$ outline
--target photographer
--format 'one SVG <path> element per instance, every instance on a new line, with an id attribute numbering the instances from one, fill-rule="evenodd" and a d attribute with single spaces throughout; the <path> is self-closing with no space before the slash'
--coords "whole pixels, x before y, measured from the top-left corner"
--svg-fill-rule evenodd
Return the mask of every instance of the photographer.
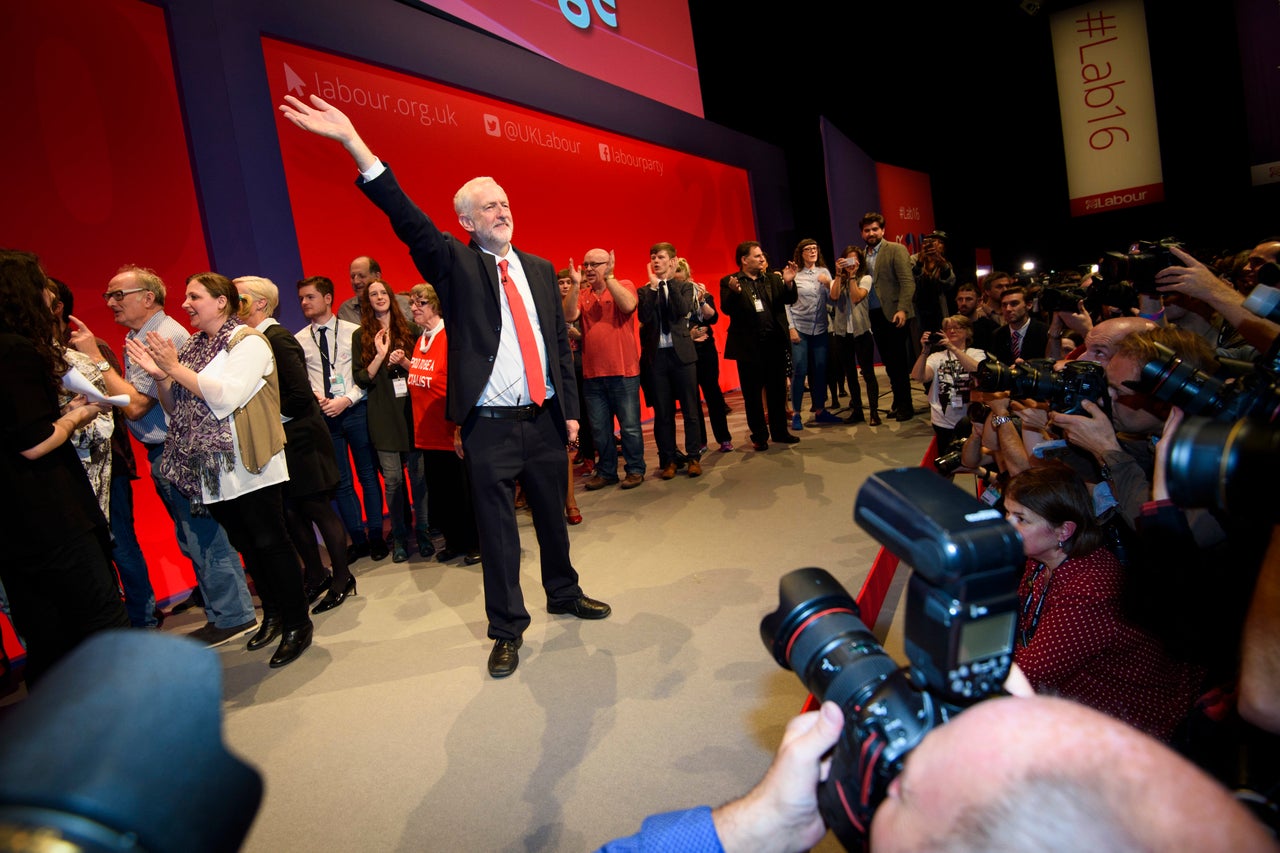
<path id="1" fill-rule="evenodd" d="M 1148 736 L 1098 712 L 1061 698 L 1009 697 L 983 701 L 931 733 L 913 750 L 869 827 L 871 847 L 877 853 L 914 850 L 1193 850 L 1276 851 L 1275 840 L 1229 793 L 1193 765 Z M 778 853 L 811 849 L 825 834 L 815 795 L 816 784 L 828 771 L 822 756 L 838 741 L 843 721 L 839 707 L 830 702 L 791 721 L 773 763 L 759 784 L 742 798 L 713 810 L 705 807 L 649 817 L 637 835 L 607 843 L 601 853 L 681 850 Z"/>
<path id="2" fill-rule="evenodd" d="M 911 378 L 927 387 L 932 423 L 937 439 L 936 445 L 939 452 L 945 452 L 952 444 L 956 437 L 955 427 L 964 415 L 969 404 L 973 373 L 987 356 L 983 350 L 972 347 L 972 328 L 969 319 L 957 314 L 942 320 L 942 333 L 925 331 L 920 338 L 921 352 L 913 365 Z"/>
<path id="3" fill-rule="evenodd" d="M 1237 330 L 1247 343 L 1261 352 L 1266 352 L 1280 334 L 1280 325 L 1257 316 L 1244 307 L 1245 295 L 1237 291 L 1228 283 L 1216 277 L 1206 266 L 1178 247 L 1169 249 L 1185 266 L 1171 266 L 1160 271 L 1154 277 L 1161 293 L 1178 293 L 1194 297 L 1206 303 L 1228 323 Z"/>

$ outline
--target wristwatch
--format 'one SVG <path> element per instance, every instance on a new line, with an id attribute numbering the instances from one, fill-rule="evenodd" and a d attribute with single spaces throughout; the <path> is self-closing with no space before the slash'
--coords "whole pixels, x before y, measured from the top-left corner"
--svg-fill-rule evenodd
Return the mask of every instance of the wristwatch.
<path id="1" fill-rule="evenodd" d="M 104 359 L 96 362 L 96 366 L 101 373 L 105 373 L 109 371 L 110 367 L 110 363 Z"/>
<path id="2" fill-rule="evenodd" d="M 1001 415 L 993 418 L 992 417 L 991 424 L 994 428 L 998 428 L 1004 424 L 1012 422 L 1013 418 L 1008 415 Z"/>

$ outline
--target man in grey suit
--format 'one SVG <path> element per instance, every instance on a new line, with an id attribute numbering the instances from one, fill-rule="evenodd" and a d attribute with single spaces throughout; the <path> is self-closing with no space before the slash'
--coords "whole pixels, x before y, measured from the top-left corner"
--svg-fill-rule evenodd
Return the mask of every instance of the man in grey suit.
<path id="1" fill-rule="evenodd" d="M 650 247 L 649 284 L 638 293 L 641 351 L 641 371 L 647 400 L 654 410 L 654 437 L 659 455 L 660 477 L 670 480 L 676 475 L 678 457 L 675 428 L 675 403 L 679 401 L 684 424 L 685 452 L 688 458 L 688 477 L 701 475 L 699 420 L 700 413 L 696 374 L 697 351 L 689 333 L 688 316 L 694 304 L 692 283 L 675 278 L 678 255 L 673 245 L 663 242 Z"/>
<path id="2" fill-rule="evenodd" d="M 891 416 L 900 421 L 907 421 L 915 416 L 911 395 L 907 324 L 912 317 L 915 286 L 909 253 L 903 245 L 884 239 L 884 217 L 876 212 L 869 212 L 861 219 L 860 225 L 863 238 L 867 245 L 866 254 L 867 273 L 872 276 L 872 288 L 868 296 L 872 332 L 889 380 L 893 396 Z"/>

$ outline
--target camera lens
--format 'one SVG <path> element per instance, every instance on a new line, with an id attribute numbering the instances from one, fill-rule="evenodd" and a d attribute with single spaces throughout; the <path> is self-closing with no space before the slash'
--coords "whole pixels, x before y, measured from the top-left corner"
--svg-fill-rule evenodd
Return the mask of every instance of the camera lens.
<path id="1" fill-rule="evenodd" d="M 1194 368 L 1176 355 L 1173 350 L 1158 343 L 1153 343 L 1161 357 L 1147 362 L 1143 367 L 1137 385 L 1138 389 L 1168 403 L 1179 406 L 1189 415 L 1215 415 L 1223 409 L 1226 402 L 1221 393 L 1224 383 L 1210 375 Z"/>
<path id="2" fill-rule="evenodd" d="M 857 604 L 828 572 L 817 568 L 794 570 L 781 578 L 779 586 L 779 608 L 761 621 L 761 637 L 780 666 L 794 670 L 811 693 L 820 700 L 830 700 L 846 708 L 851 701 L 869 695 L 879 683 L 898 669 L 860 618 Z"/>
<path id="3" fill-rule="evenodd" d="M 1271 523 L 1277 520 L 1277 506 L 1274 501 L 1259 500 L 1258 496 L 1267 494 L 1280 472 L 1280 430 L 1248 419 L 1231 422 L 1219 422 L 1204 418 L 1188 418 L 1170 439 L 1167 468 L 1170 497 L 1180 506 L 1217 508 L 1236 518 L 1262 520 Z"/>

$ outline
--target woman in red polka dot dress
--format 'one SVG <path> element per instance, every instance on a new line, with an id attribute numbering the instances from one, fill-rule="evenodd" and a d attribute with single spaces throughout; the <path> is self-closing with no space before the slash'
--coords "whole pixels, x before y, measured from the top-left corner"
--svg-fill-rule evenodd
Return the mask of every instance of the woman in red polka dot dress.
<path id="1" fill-rule="evenodd" d="M 1094 521 L 1093 503 L 1086 485 L 1069 468 L 1033 468 L 1011 479 L 1005 494 L 1006 515 L 1022 537 L 1027 563 L 1019 588 L 1020 607 L 1014 658 L 1038 692 L 1068 697 L 1109 714 L 1168 742 L 1202 690 L 1205 672 L 1200 667 L 1171 658 L 1156 639 L 1128 619 L 1123 611 L 1125 575 L 1120 562 L 1104 543 L 1104 534 Z"/>

